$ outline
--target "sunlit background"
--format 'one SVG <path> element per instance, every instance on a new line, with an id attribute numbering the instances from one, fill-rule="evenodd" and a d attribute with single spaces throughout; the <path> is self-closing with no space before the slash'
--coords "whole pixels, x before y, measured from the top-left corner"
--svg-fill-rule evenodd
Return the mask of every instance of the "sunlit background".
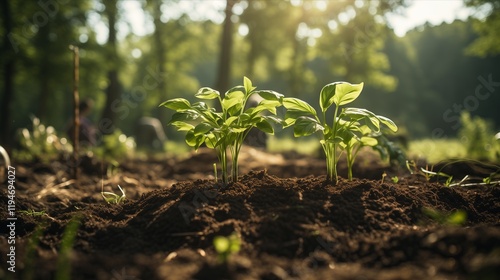
<path id="1" fill-rule="evenodd" d="M 410 139 L 458 139 L 465 112 L 484 121 L 489 133 L 495 134 L 500 128 L 500 75 L 499 2 L 494 0 L 390 0 L 386 1 L 336 0 L 188 0 L 171 1 L 151 0 L 97 0 L 75 1 L 52 0 L 48 1 L 8 1 L 1 9 L 8 9 L 0 30 L 3 39 L 0 124 L 2 146 L 15 146 L 21 128 L 30 127 L 34 116 L 61 135 L 65 135 L 72 109 L 72 53 L 67 46 L 76 45 L 80 50 L 80 97 L 95 101 L 90 118 L 97 125 L 104 119 L 112 120 L 110 130 L 134 136 L 138 119 L 145 116 L 158 118 L 162 122 L 170 141 L 181 141 L 183 137 L 165 126 L 171 113 L 157 105 L 168 98 L 181 97 L 191 99 L 200 86 L 209 86 L 224 91 L 241 82 L 243 76 L 248 76 L 260 88 L 267 88 L 317 104 L 319 90 L 326 84 L 334 81 L 365 82 L 363 97 L 354 104 L 378 112 L 395 120 L 401 128 L 399 133 Z M 290 132 L 278 131 L 276 138 L 290 137 Z"/>

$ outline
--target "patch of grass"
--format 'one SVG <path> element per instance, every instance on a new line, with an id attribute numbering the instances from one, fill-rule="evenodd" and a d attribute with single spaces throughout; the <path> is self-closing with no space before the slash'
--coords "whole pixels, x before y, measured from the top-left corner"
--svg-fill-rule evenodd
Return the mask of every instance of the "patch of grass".
<path id="1" fill-rule="evenodd" d="M 414 158 L 418 161 L 420 159 L 426 159 L 430 163 L 436 163 L 446 159 L 457 158 L 465 158 L 467 154 L 466 149 L 459 139 L 448 138 L 450 139 L 426 139 L 411 141 L 409 145 L 409 153 L 408 151 L 409 158 Z"/>
<path id="2" fill-rule="evenodd" d="M 268 151 L 277 153 L 291 151 L 295 151 L 302 154 L 307 155 L 317 155 L 320 147 L 319 143 L 315 137 L 305 137 L 300 140 L 296 140 L 292 138 L 287 138 L 269 137 L 267 143 Z"/>

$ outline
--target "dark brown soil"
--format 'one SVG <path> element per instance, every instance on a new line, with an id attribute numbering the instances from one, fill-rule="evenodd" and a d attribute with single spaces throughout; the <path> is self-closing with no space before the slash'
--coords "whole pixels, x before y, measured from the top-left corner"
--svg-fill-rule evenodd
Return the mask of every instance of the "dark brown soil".
<path id="1" fill-rule="evenodd" d="M 0 212 L 2 233 L 0 237 L 1 279 L 53 279 L 63 266 L 58 264 L 64 230 L 72 219 L 80 222 L 71 257 L 71 279 L 498 279 L 500 272 L 500 186 L 445 187 L 441 182 L 428 182 L 421 176 L 400 173 L 384 165 L 369 153 L 358 160 L 353 181 L 342 179 L 335 185 L 326 181 L 324 162 L 319 159 L 268 154 L 247 148 L 242 155 L 239 182 L 224 187 L 214 181 L 212 164 L 216 160 L 211 153 L 202 151 L 185 160 L 130 160 L 123 163 L 117 173 L 108 172 L 97 162 L 87 158 L 81 165 L 81 179 L 78 187 L 71 179 L 70 171 L 64 160 L 47 163 L 16 164 L 16 273 L 7 272 L 7 210 Z M 212 242 L 216 235 L 228 236 L 234 232 L 240 236 L 241 249 L 224 264 L 219 263 Z M 422 208 L 430 208 L 448 214 L 461 209 L 467 213 L 467 222 L 461 226 L 441 224 L 423 213 Z M 101 188 L 118 193 L 117 184 L 126 190 L 128 200 L 122 205 L 106 204 L 100 194 Z M 29 215 L 19 210 L 45 211 L 42 216 Z M 2 190 L 0 202 L 6 208 L 8 198 Z M 396 174 L 400 181 L 394 184 L 389 178 Z M 34 241 L 39 241 L 34 250 L 29 244 Z M 389 175 L 382 180 L 384 171 Z M 466 175 L 457 173 L 455 178 Z"/>

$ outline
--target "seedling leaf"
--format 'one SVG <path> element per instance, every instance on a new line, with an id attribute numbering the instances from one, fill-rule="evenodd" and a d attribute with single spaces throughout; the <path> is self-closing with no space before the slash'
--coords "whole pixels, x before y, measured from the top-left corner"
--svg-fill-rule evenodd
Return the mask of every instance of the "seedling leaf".
<path id="1" fill-rule="evenodd" d="M 175 99 L 168 100 L 160 104 L 159 106 L 161 106 L 174 110 L 186 110 L 191 109 L 191 105 L 189 101 L 183 98 L 173 98 Z"/>
<path id="2" fill-rule="evenodd" d="M 323 130 L 324 130 L 324 127 L 316 120 L 314 118 L 302 116 L 297 119 L 294 126 L 294 135 L 295 137 L 306 136 L 310 135 L 318 131 Z"/>
<path id="3" fill-rule="evenodd" d="M 335 85 L 335 93 L 333 97 L 333 101 L 337 106 L 341 106 L 352 102 L 359 96 L 363 88 L 364 83 L 356 84 L 352 84 L 345 82 L 337 82 L 339 83 L 334 83 Z"/>
<path id="4" fill-rule="evenodd" d="M 214 99 L 220 97 L 220 93 L 218 91 L 208 87 L 201 87 L 195 95 L 196 98 L 203 99 L 209 99 L 207 100 Z"/>
<path id="5" fill-rule="evenodd" d="M 283 106 L 288 110 L 294 110 L 308 113 L 314 116 L 316 116 L 316 110 L 311 106 L 307 103 L 299 99 L 290 97 L 291 98 L 283 98 Z"/>

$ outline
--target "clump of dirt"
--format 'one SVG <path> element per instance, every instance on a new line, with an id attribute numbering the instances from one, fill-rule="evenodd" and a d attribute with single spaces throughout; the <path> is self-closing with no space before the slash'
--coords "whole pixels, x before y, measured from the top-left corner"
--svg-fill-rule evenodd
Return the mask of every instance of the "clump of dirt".
<path id="1" fill-rule="evenodd" d="M 45 211 L 40 215 L 17 214 L 17 271 L 15 275 L 3 269 L 2 277 L 16 279 L 32 274 L 35 279 L 52 279 L 59 268 L 57 262 L 64 230 L 70 220 L 77 215 L 80 223 L 71 260 L 72 279 L 358 279 L 426 279 L 469 278 L 492 279 L 500 273 L 500 230 L 499 226 L 500 190 L 498 186 L 447 187 L 437 182 L 428 182 L 415 175 L 400 175 L 398 184 L 381 177 L 382 172 L 394 174 L 395 170 L 366 158 L 369 163 L 358 174 L 367 174 L 351 181 L 342 179 L 334 185 L 323 176 L 324 168 L 321 160 L 309 158 L 290 161 L 279 155 L 269 155 L 256 150 L 245 154 L 241 169 L 243 174 L 238 182 L 223 186 L 214 179 L 210 168 L 213 158 L 203 152 L 184 160 L 147 161 L 133 160 L 123 163 L 118 173 L 108 175 L 99 163 L 89 164 L 78 187 L 70 183 L 69 172 L 62 163 L 17 165 L 17 210 Z M 219 263 L 212 242 L 216 235 L 228 236 L 234 232 L 240 236 L 241 249 L 225 263 Z M 445 215 L 462 209 L 467 215 L 466 223 L 460 226 L 443 225 L 423 213 L 422 208 L 434 209 Z M 118 184 L 125 188 L 128 199 L 123 205 L 106 204 L 100 196 L 101 189 L 117 191 Z M 2 263 L 6 263 L 7 237 L 3 232 L 0 239 Z M 5 211 L 1 213 L 3 229 L 7 226 Z M 6 206 L 7 198 L 1 195 L 0 202 Z M 35 240 L 39 241 L 35 248 L 29 245 Z"/>

